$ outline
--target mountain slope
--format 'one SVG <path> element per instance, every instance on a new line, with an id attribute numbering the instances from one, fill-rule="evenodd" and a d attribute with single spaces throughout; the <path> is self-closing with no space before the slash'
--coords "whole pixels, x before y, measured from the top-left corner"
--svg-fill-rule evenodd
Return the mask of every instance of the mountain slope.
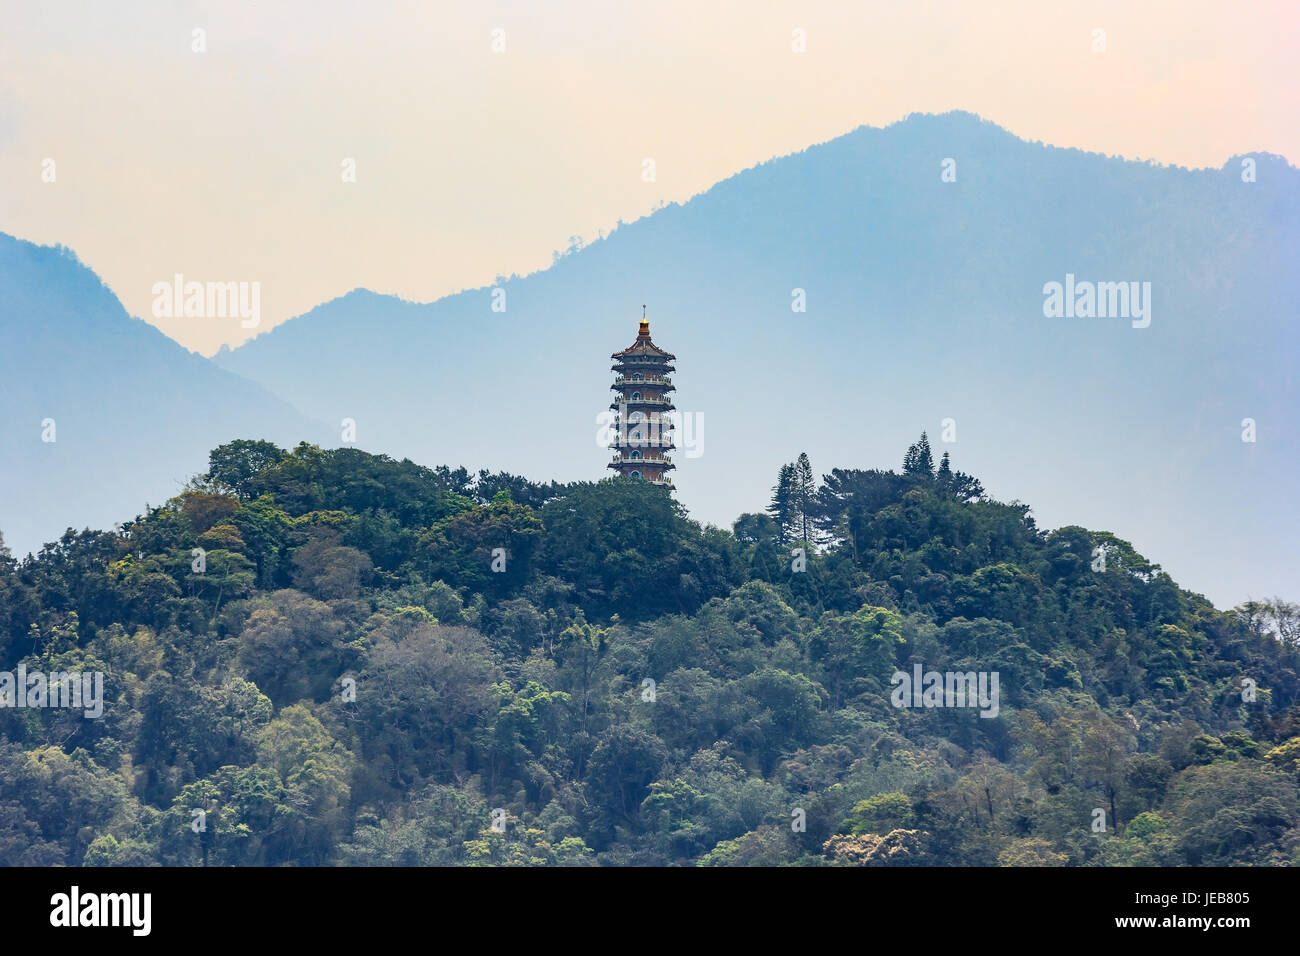
<path id="1" fill-rule="evenodd" d="M 0 529 L 8 546 L 20 555 L 58 537 L 67 526 L 107 528 L 174 494 L 192 474 L 206 470 L 208 449 L 236 437 L 264 436 L 286 442 L 323 438 L 321 428 L 263 388 L 187 351 L 147 323 L 127 315 L 115 295 L 67 249 L 37 246 L 0 233 L 0 457 Z"/>

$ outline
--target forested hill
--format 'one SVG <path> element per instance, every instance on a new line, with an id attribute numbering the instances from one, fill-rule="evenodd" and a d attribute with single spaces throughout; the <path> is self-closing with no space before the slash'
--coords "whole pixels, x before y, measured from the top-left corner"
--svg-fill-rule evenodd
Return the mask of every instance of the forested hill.
<path id="1" fill-rule="evenodd" d="M 970 113 L 915 114 L 884 128 L 866 127 L 737 173 L 684 203 L 669 206 L 585 245 L 578 236 L 545 272 L 508 277 L 424 304 L 357 289 L 214 357 L 214 363 L 260 385 L 320 422 L 356 421 L 359 448 L 423 462 L 460 461 L 521 473 L 566 480 L 590 479 L 594 400 L 609 353 L 630 343 L 644 302 L 656 343 L 681 358 L 675 378 L 677 408 L 726 427 L 699 428 L 707 467 L 681 468 L 674 479 L 694 514 L 720 525 L 761 506 L 783 455 L 771 436 L 794 435 L 820 466 L 893 462 L 923 422 L 953 421 L 964 464 L 1000 495 L 1030 501 L 1043 523 L 1112 528 L 1158 557 L 1178 580 L 1226 608 L 1259 594 L 1286 593 L 1300 577 L 1300 470 L 1296 466 L 1300 338 L 1300 170 L 1278 156 L 1233 157 L 1219 169 L 1184 169 L 1030 142 Z M 1140 330 L 1125 320 L 1047 317 L 1044 284 L 1083 281 L 1150 281 L 1151 324 Z M 502 422 L 520 423 L 523 383 L 544 385 L 546 427 L 514 427 L 502 442 Z M 456 407 L 430 428 L 432 410 Z M 250 433 L 230 429 L 209 446 Z M 846 439 L 844 413 L 860 426 Z M 1259 430 L 1243 441 L 1248 416 Z M 1243 162 L 1259 172 L 1244 183 Z"/>
<path id="2" fill-rule="evenodd" d="M 0 666 L 9 673 L 103 672 L 103 716 L 33 705 L 0 707 L 0 864 L 412 864 L 1191 865 L 1300 863 L 1300 664 L 1296 607 L 1278 599 L 1220 612 L 1113 534 L 1072 527 L 1040 532 L 1026 505 L 989 500 L 977 479 L 934 461 L 924 439 L 908 449 L 901 472 L 829 470 L 819 483 L 804 456 L 776 474 L 771 513 L 741 515 L 730 531 L 694 523 L 669 493 L 634 479 L 545 486 L 504 474 L 423 467 L 357 451 L 239 441 L 213 450 L 208 471 L 174 499 L 114 531 L 72 533 L 19 564 L 0 548 Z M 971 673 L 971 699 L 904 695 L 903 677 Z"/>

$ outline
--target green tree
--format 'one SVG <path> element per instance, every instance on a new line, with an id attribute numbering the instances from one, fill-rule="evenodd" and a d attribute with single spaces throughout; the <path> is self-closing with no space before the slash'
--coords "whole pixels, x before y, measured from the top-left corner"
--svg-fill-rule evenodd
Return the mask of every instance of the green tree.
<path id="1" fill-rule="evenodd" d="M 296 590 L 280 590 L 256 599 L 237 642 L 237 660 L 244 673 L 278 705 L 283 706 L 305 699 L 322 700 L 348 669 L 357 666 L 361 647 L 348 641 L 343 622 L 336 617 L 328 605 Z"/>
<path id="2" fill-rule="evenodd" d="M 931 448 L 926 432 L 923 431 L 919 440 L 908 448 L 903 461 L 903 473 L 908 477 L 929 479 L 934 477 L 934 466 Z"/>
<path id="3" fill-rule="evenodd" d="M 246 500 L 255 497 L 256 479 L 265 469 L 280 462 L 285 456 L 285 451 L 269 441 L 241 439 L 218 447 L 211 452 L 209 457 L 208 480 L 230 489 L 241 499 Z"/>
<path id="4" fill-rule="evenodd" d="M 788 538 L 795 536 L 800 525 L 799 502 L 800 493 L 796 469 L 793 464 L 785 464 L 780 467 L 777 481 L 768 510 L 779 530 L 780 542 L 784 543 Z"/>
<path id="5" fill-rule="evenodd" d="M 794 492 L 794 508 L 799 527 L 799 540 L 810 541 L 812 532 L 811 513 L 815 500 L 816 486 L 811 463 L 806 453 L 801 453 L 794 464 L 793 474 Z"/>

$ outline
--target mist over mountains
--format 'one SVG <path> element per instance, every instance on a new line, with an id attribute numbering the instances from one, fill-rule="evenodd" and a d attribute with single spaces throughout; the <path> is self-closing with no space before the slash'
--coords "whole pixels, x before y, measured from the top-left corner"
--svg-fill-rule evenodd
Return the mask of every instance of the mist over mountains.
<path id="1" fill-rule="evenodd" d="M 545 272 L 504 281 L 506 312 L 493 312 L 491 289 L 474 289 L 424 306 L 357 290 L 216 357 L 217 364 L 268 386 L 313 416 L 332 422 L 354 417 L 361 446 L 423 461 L 459 461 L 563 480 L 598 477 L 606 459 L 594 443 L 594 415 L 604 404 L 607 356 L 633 339 L 641 302 L 647 302 L 654 340 L 677 355 L 677 406 L 703 415 L 702 455 L 678 458 L 678 497 L 699 517 L 722 524 L 765 503 L 779 464 L 806 449 L 817 467 L 897 467 L 896 452 L 924 428 L 994 495 L 1031 502 L 1042 525 L 1076 523 L 1115 530 L 1192 587 L 1223 603 L 1276 591 L 1292 593 L 1297 579 L 1294 447 L 1299 174 L 1279 158 L 1256 156 L 1256 182 L 1243 182 L 1240 158 L 1215 171 L 1165 167 L 1025 142 L 991 123 L 960 113 L 913 117 L 884 129 L 865 129 L 744 171 L 682 205 L 669 206 L 563 258 Z M 1151 283 L 1150 326 L 1136 329 L 1128 318 L 1045 318 L 1043 285 L 1079 281 Z M 944 418 L 955 420 L 956 443 L 938 441 Z M 1241 441 L 1244 418 L 1256 420 L 1257 442 Z M 807 312 L 792 312 L 794 289 L 805 290 Z M 941 181 L 947 158 L 955 160 L 955 182 Z"/>
<path id="2" fill-rule="evenodd" d="M 997 498 L 1029 501 L 1041 526 L 1078 524 L 1112 531 L 1220 606 L 1271 593 L 1294 595 L 1297 578 L 1295 432 L 1300 173 L 1278 158 L 1254 153 L 1255 182 L 1243 182 L 1241 156 L 1212 171 L 1167 167 L 1028 142 L 970 114 L 917 115 L 883 129 L 866 128 L 739 173 L 686 203 L 670 205 L 558 259 L 545 272 L 500 280 L 506 310 L 493 312 L 493 289 L 470 290 L 424 305 L 356 289 L 207 362 L 128 316 L 89 271 L 55 253 L 6 240 L 0 266 L 6 461 L 0 487 L 0 528 L 17 552 L 71 524 L 122 521 L 203 467 L 205 450 L 237 436 L 339 443 L 342 419 L 355 420 L 358 447 L 420 462 L 506 470 L 540 480 L 598 479 L 608 474 L 595 416 L 609 403 L 609 354 L 631 343 L 645 302 L 655 342 L 677 356 L 676 403 L 694 421 L 699 457 L 677 452 L 677 496 L 697 518 L 723 525 L 766 504 L 780 464 L 806 450 L 818 475 L 835 467 L 889 467 L 921 428 Z M 1150 284 L 1149 327 L 1135 328 L 1129 318 L 1048 318 L 1043 286 L 1077 281 Z M 39 422 L 49 414 L 60 422 L 57 445 L 41 444 Z M 1256 442 L 1241 441 L 1246 418 L 1255 420 Z M 952 419 L 956 442 L 942 442 L 943 420 Z"/>
<path id="3" fill-rule="evenodd" d="M 128 316 L 115 295 L 67 248 L 38 246 L 0 233 L 0 426 L 4 431 L 0 475 L 0 529 L 7 545 L 19 556 L 59 537 L 65 528 L 109 528 L 176 494 L 192 475 L 206 470 L 208 451 L 217 443 L 252 434 L 276 435 L 285 443 L 325 434 L 324 429 L 260 386 L 217 367 L 200 355 L 187 351 L 148 323 Z"/>

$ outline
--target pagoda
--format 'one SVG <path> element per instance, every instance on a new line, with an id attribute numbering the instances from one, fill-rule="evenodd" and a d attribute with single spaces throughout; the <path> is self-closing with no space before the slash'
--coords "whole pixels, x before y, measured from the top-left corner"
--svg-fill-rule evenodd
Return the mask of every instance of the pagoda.
<path id="1" fill-rule="evenodd" d="M 615 397 L 610 407 L 615 413 L 612 429 L 615 436 L 611 446 L 616 450 L 616 457 L 607 465 L 623 476 L 647 480 L 670 490 L 674 488 L 667 474 L 675 467 L 665 453 L 674 448 L 672 424 L 668 414 L 674 410 L 670 393 L 675 389 L 667 374 L 674 371 L 675 356 L 657 347 L 651 339 L 648 321 L 643 314 L 636 341 L 626 349 L 612 354 Z"/>

